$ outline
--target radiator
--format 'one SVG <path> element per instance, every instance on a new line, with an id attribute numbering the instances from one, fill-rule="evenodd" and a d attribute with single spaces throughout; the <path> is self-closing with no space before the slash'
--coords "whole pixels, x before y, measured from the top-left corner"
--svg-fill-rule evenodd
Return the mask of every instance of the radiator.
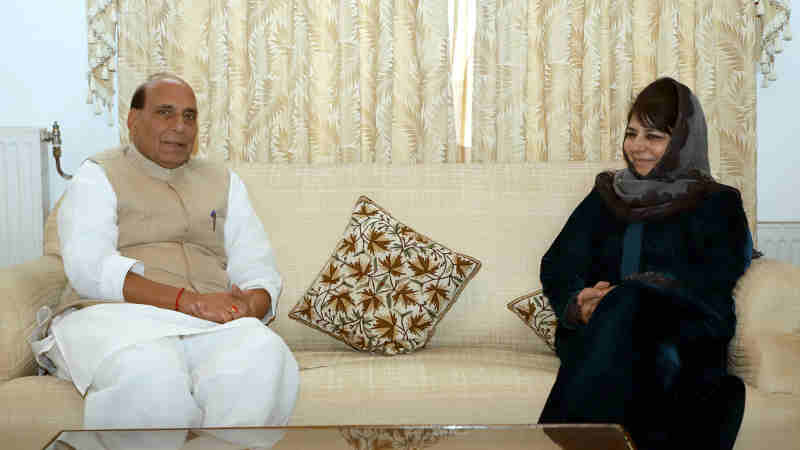
<path id="1" fill-rule="evenodd" d="M 794 264 L 800 266 L 800 222 L 759 222 L 757 228 L 757 248 L 767 256 L 773 258 L 789 262 Z"/>
<path id="2" fill-rule="evenodd" d="M 35 128 L 8 128 L 0 127 L 0 268 L 24 262 L 43 255 L 44 224 L 49 210 L 49 194 L 47 145 L 41 141 L 42 130 Z"/>

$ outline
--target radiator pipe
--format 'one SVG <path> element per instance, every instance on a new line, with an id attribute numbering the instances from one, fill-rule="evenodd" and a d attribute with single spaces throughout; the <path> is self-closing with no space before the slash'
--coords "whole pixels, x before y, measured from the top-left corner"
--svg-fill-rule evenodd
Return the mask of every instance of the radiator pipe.
<path id="1" fill-rule="evenodd" d="M 46 142 L 52 142 L 53 146 L 53 156 L 55 160 L 56 168 L 59 175 L 67 180 L 72 179 L 72 175 L 67 174 L 63 172 L 60 161 L 61 153 L 61 138 L 59 125 L 56 120 L 54 123 L 52 132 L 45 130 L 43 134 L 42 140 Z"/>

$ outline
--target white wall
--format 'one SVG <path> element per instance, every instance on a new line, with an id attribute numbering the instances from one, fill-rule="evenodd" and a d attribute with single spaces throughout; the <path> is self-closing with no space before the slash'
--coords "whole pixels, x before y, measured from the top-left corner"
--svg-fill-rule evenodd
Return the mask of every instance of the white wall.
<path id="1" fill-rule="evenodd" d="M 107 117 L 94 115 L 94 105 L 85 104 L 88 95 L 87 72 L 86 10 L 85 1 L 15 0 L 10 2 L 4 1 L 0 21 L 0 54 L 4 60 L 0 67 L 0 127 L 12 126 L 50 128 L 54 121 L 58 121 L 62 136 L 62 170 L 72 174 L 87 156 L 119 143 L 118 127 L 108 127 Z M 57 174 L 51 152 L 50 161 L 50 193 L 51 205 L 63 192 L 67 182 Z"/>
<path id="2" fill-rule="evenodd" d="M 783 42 L 785 51 L 777 57 L 776 71 L 778 78 L 767 89 L 758 87 L 757 124 L 758 143 L 757 180 L 757 212 L 759 221 L 800 221 L 800 141 L 800 83 L 800 37 L 795 32 L 794 41 Z M 797 30 L 798 19 L 794 17 L 791 21 L 793 30 Z M 800 10 L 795 10 L 796 16 Z"/>
<path id="3" fill-rule="evenodd" d="M 85 103 L 87 95 L 87 72 L 85 1 L 13 0 L 10 5 L 5 2 L 0 19 L 0 40 L 4 62 L 0 67 L 0 126 L 32 126 L 49 128 L 55 119 L 60 123 L 63 137 L 62 167 L 68 172 L 73 172 L 82 160 L 93 153 L 119 143 L 118 127 L 108 127 L 105 117 L 94 116 L 94 107 Z M 800 38 L 788 44 L 777 62 L 778 79 L 770 88 L 758 90 L 758 221 L 800 221 L 800 139 Z M 51 199 L 56 200 L 64 190 L 65 181 L 57 175 L 51 156 Z"/>

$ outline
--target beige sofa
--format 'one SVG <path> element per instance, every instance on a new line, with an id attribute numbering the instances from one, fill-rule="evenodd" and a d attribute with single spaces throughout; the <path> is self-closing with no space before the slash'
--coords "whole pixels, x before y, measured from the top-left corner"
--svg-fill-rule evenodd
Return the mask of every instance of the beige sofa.
<path id="1" fill-rule="evenodd" d="M 560 364 L 550 349 L 505 305 L 513 299 L 540 287 L 538 276 L 539 261 L 572 210 L 589 191 L 596 173 L 607 167 L 587 162 L 541 165 L 464 165 L 308 167 L 263 165 L 234 167 L 246 182 L 251 197 L 271 237 L 285 282 L 277 319 L 272 326 L 292 348 L 301 367 L 301 393 L 290 425 L 363 424 L 508 424 L 536 422 Z M 479 259 L 483 266 L 439 325 L 428 346 L 412 354 L 391 357 L 357 353 L 344 344 L 287 316 L 324 264 L 342 234 L 356 199 L 365 194 L 406 224 L 450 248 Z M 732 369 L 747 381 L 746 413 L 736 449 L 789 448 L 800 442 L 800 268 L 764 258 L 755 261 L 736 289 L 740 325 L 732 351 Z M 57 306 L 66 281 L 58 256 L 47 256 L 0 271 L 0 445 L 4 448 L 38 448 L 60 429 L 82 427 L 82 400 L 71 384 L 48 376 L 37 376 L 26 338 L 32 329 L 36 311 L 43 305 Z"/>

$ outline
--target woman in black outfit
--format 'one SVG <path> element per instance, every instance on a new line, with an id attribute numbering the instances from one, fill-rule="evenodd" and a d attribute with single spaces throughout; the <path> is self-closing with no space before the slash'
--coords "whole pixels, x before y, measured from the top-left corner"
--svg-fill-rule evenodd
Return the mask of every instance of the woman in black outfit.
<path id="1" fill-rule="evenodd" d="M 727 347 L 734 333 L 736 321 L 732 289 L 749 264 L 752 243 L 739 191 L 714 181 L 709 170 L 706 121 L 698 100 L 686 86 L 670 78 L 662 78 L 648 85 L 638 96 L 630 111 L 623 147 L 627 169 L 599 174 L 593 190 L 577 207 L 541 262 L 541 276 L 544 292 L 559 317 L 555 344 L 562 365 L 540 418 L 540 423 L 620 423 L 628 430 L 639 449 L 682 448 L 732 448 L 743 417 L 745 389 L 741 379 L 727 373 Z"/>

